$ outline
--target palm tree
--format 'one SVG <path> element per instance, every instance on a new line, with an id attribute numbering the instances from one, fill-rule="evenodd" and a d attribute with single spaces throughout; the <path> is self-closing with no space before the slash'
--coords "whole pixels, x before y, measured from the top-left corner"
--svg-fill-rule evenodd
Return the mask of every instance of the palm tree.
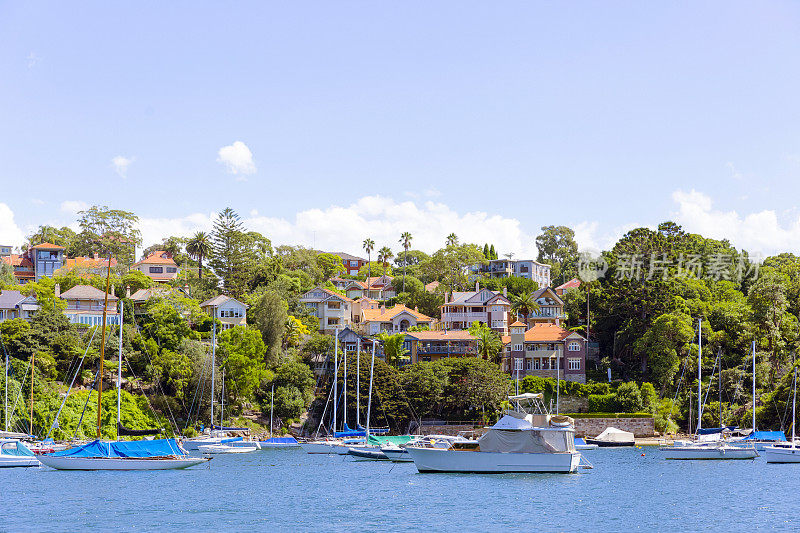
<path id="1" fill-rule="evenodd" d="M 187 253 L 198 261 L 199 268 L 198 273 L 199 279 L 202 279 L 203 259 L 208 257 L 210 255 L 212 248 L 212 242 L 210 236 L 205 232 L 199 231 L 187 242 L 186 247 Z"/>
<path id="2" fill-rule="evenodd" d="M 516 316 L 523 315 L 525 318 L 526 325 L 530 314 L 539 311 L 540 307 L 535 298 L 533 293 L 528 291 L 524 291 L 518 294 L 512 294 L 510 298 L 512 310 L 518 315 Z"/>
<path id="3" fill-rule="evenodd" d="M 367 292 L 366 296 L 369 297 L 369 288 L 371 273 L 371 252 L 374 248 L 375 244 L 371 238 L 368 238 L 363 241 L 362 245 L 363 249 L 367 252 L 368 256 L 368 269 L 367 286 L 366 288 Z"/>
<path id="4" fill-rule="evenodd" d="M 470 333 L 477 337 L 478 343 L 478 355 L 491 362 L 499 363 L 498 355 L 500 354 L 503 346 L 502 341 L 497 333 L 487 326 L 483 325 L 478 328 L 470 328 Z"/>
<path id="5" fill-rule="evenodd" d="M 407 232 L 402 233 L 401 237 L 399 241 L 403 246 L 404 250 L 403 263 L 403 273 L 402 292 L 405 292 L 405 279 L 406 275 L 407 255 L 410 244 L 413 238 L 410 232 L 406 231 Z"/>
<path id="6" fill-rule="evenodd" d="M 384 272 L 383 273 L 385 277 L 386 272 L 388 265 L 388 261 L 393 257 L 393 253 L 389 247 L 385 246 L 380 249 L 378 253 L 378 257 L 379 261 L 383 263 Z"/>
<path id="7" fill-rule="evenodd" d="M 458 244 L 458 238 L 456 234 L 452 233 L 447 236 L 446 241 L 446 246 L 457 246 Z"/>

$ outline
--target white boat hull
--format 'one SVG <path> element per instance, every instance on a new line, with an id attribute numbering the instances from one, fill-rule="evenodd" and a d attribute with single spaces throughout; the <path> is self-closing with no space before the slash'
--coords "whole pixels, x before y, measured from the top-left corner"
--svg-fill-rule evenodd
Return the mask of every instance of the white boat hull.
<path id="1" fill-rule="evenodd" d="M 260 448 L 253 446 L 232 446 L 219 444 L 217 445 L 211 445 L 199 446 L 199 451 L 204 454 L 235 454 L 253 452 Z"/>
<path id="2" fill-rule="evenodd" d="M 753 459 L 759 456 L 758 452 L 753 448 L 748 448 L 732 446 L 677 446 L 673 447 L 660 448 L 665 455 L 665 459 L 674 460 L 740 460 Z"/>
<path id="3" fill-rule="evenodd" d="M 7 467 L 32 467 L 39 466 L 39 461 L 37 457 L 19 456 L 9 456 L 0 455 L 0 468 Z"/>
<path id="4" fill-rule="evenodd" d="M 198 439 L 187 439 L 182 441 L 181 445 L 185 450 L 192 451 L 198 451 L 200 446 L 203 446 L 220 444 L 222 440 L 221 438 L 202 438 Z"/>
<path id="5" fill-rule="evenodd" d="M 430 448 L 406 447 L 420 473 L 437 472 L 482 473 L 572 473 L 577 471 L 581 455 L 577 452 L 543 453 L 511 453 L 449 450 Z"/>
<path id="6" fill-rule="evenodd" d="M 61 470 L 118 470 L 122 471 L 143 470 L 159 470 L 182 469 L 206 462 L 210 459 L 193 457 L 181 458 L 98 458 L 42 455 L 37 457 L 38 461 L 45 466 Z"/>
<path id="7" fill-rule="evenodd" d="M 413 462 L 413 460 L 408 452 L 404 449 L 381 448 L 381 450 L 386 457 L 390 460 L 394 462 Z"/>
<path id="8" fill-rule="evenodd" d="M 800 463 L 800 448 L 787 446 L 783 447 L 769 446 L 764 448 L 763 453 L 767 463 Z"/>

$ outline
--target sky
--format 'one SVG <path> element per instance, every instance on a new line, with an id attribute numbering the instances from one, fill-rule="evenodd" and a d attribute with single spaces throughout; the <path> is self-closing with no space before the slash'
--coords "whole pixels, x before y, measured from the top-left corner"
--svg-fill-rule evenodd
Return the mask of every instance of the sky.
<path id="1" fill-rule="evenodd" d="M 415 248 L 433 252 L 452 231 L 464 242 L 494 243 L 499 252 L 535 258 L 535 239 L 544 225 L 570 225 L 584 250 L 606 249 L 630 228 L 674 220 L 689 230 L 765 255 L 785 251 L 800 253 L 800 3 L 794 2 L 446 2 L 15 2 L 0 0 L 0 244 L 20 245 L 40 224 L 75 225 L 76 213 L 89 205 L 105 205 L 139 214 L 145 245 L 210 227 L 216 212 L 232 206 L 250 229 L 262 232 L 276 244 L 295 244 L 358 254 L 364 237 L 399 250 L 400 233 L 411 231 Z"/>

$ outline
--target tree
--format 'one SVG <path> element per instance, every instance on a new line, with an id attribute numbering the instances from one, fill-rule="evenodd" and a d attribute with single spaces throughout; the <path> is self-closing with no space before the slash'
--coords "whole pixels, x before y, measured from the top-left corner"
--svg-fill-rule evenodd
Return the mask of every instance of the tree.
<path id="1" fill-rule="evenodd" d="M 409 249 L 412 238 L 413 238 L 410 232 L 407 231 L 402 233 L 399 241 L 403 247 L 404 251 L 404 257 L 408 253 L 408 249 Z M 403 279 L 405 282 L 406 270 L 406 266 L 407 262 L 405 259 L 403 262 Z M 405 288 L 403 284 L 402 292 L 405 292 Z"/>
<path id="2" fill-rule="evenodd" d="M 379 250 L 378 255 L 378 259 L 383 265 L 384 275 L 386 275 L 388 264 L 389 259 L 393 258 L 393 253 L 389 247 L 385 246 Z"/>
<path id="3" fill-rule="evenodd" d="M 346 271 L 344 265 L 340 256 L 328 253 L 322 253 L 317 255 L 317 263 L 322 272 L 323 277 L 321 281 L 326 281 L 339 274 Z"/>
<path id="4" fill-rule="evenodd" d="M 533 293 L 531 292 L 525 291 L 518 294 L 511 294 L 509 298 L 512 310 L 518 315 L 523 315 L 525 318 L 525 322 L 527 325 L 530 314 L 538 312 L 540 308 Z"/>
<path id="5" fill-rule="evenodd" d="M 498 259 L 498 255 L 495 249 L 494 244 L 492 244 L 489 251 L 490 255 L 491 256 L 486 259 L 492 259 L 490 260 Z"/>
<path id="6" fill-rule="evenodd" d="M 213 248 L 213 242 L 211 237 L 206 232 L 198 231 L 190 238 L 186 244 L 186 250 L 189 255 L 198 262 L 198 277 L 202 280 L 203 268 L 203 260 L 207 258 L 211 255 Z"/>
<path id="7" fill-rule="evenodd" d="M 562 278 L 566 281 L 567 276 L 571 277 L 576 274 L 575 268 L 578 255 L 578 246 L 574 239 L 575 235 L 573 230 L 565 226 L 545 226 L 541 228 L 543 233 L 536 238 L 536 244 L 539 252 L 537 260 L 552 265 L 554 270 L 552 279 Z"/>
<path id="8" fill-rule="evenodd" d="M 230 208 L 225 208 L 218 216 L 215 222 L 212 234 L 213 250 L 212 266 L 217 275 L 222 279 L 224 291 L 235 296 L 241 295 L 245 287 L 246 280 L 245 275 L 249 269 L 250 256 L 247 249 L 248 241 L 238 214 Z"/>
<path id="9" fill-rule="evenodd" d="M 446 241 L 446 245 L 447 247 L 454 246 L 454 247 L 459 245 L 459 240 L 456 234 L 455 233 L 451 233 L 447 236 Z"/>
<path id="10" fill-rule="evenodd" d="M 225 371 L 225 379 L 232 385 L 227 388 L 234 399 L 247 399 L 252 397 L 254 391 L 260 384 L 266 373 L 265 357 L 267 349 L 262 337 L 257 330 L 241 326 L 237 326 L 220 332 L 217 336 L 223 362 L 222 367 Z"/>
<path id="11" fill-rule="evenodd" d="M 475 267 L 487 263 L 479 246 L 472 244 L 460 244 L 446 247 L 437 251 L 420 265 L 420 277 L 427 282 L 438 280 L 446 287 L 448 291 L 463 290 L 475 283 L 471 282 L 470 275 Z"/>
<path id="12" fill-rule="evenodd" d="M 284 331 L 282 343 L 284 347 L 288 347 L 297 346 L 301 343 L 302 339 L 310 335 L 311 333 L 308 327 L 300 320 L 294 316 L 288 315 Z"/>
<path id="13" fill-rule="evenodd" d="M 363 241 L 362 246 L 368 255 L 368 270 L 367 279 L 369 280 L 371 277 L 371 252 L 374 248 L 375 244 L 371 238 L 368 238 Z M 368 285 L 367 289 L 368 291 L 370 287 Z"/>
<path id="14" fill-rule="evenodd" d="M 59 228 L 48 225 L 41 225 L 35 232 L 27 237 L 29 247 L 37 245 L 46 242 L 65 247 L 67 255 L 72 255 L 71 247 L 77 235 L 72 229 L 66 226 Z"/>
<path id="15" fill-rule="evenodd" d="M 769 267 L 763 267 L 757 280 L 751 287 L 748 296 L 748 300 L 753 310 L 753 318 L 759 329 L 768 341 L 768 348 L 771 353 L 770 359 L 772 367 L 769 381 L 773 384 L 780 364 L 779 354 L 785 346 L 782 333 L 782 327 L 786 320 L 786 311 L 789 305 L 786 294 L 789 283 L 788 277 L 784 274 Z"/>
<path id="16" fill-rule="evenodd" d="M 141 245 L 141 233 L 138 228 L 139 218 L 134 213 L 122 210 L 109 209 L 105 206 L 92 206 L 91 208 L 79 212 L 79 224 L 82 231 L 78 238 L 91 252 L 104 256 L 111 254 L 121 262 L 129 265 L 133 263 L 135 247 Z"/>
<path id="17" fill-rule="evenodd" d="M 477 321 L 472 323 L 468 330 L 470 334 L 478 338 L 478 355 L 489 361 L 500 364 L 500 356 L 503 346 L 502 341 L 499 335 L 487 325 Z"/>
<path id="18" fill-rule="evenodd" d="M 399 333 L 391 335 L 382 331 L 376 336 L 383 343 L 383 348 L 387 363 L 396 367 L 401 359 L 409 352 L 403 345 L 405 341 L 405 333 Z"/>
<path id="19" fill-rule="evenodd" d="M 288 319 L 287 304 L 276 291 L 267 289 L 249 297 L 250 308 L 248 312 L 248 322 L 261 332 L 263 341 L 267 347 L 266 358 L 271 365 L 275 363 L 280 359 L 286 324 Z"/>
<path id="20" fill-rule="evenodd" d="M 674 377 L 679 367 L 680 355 L 684 355 L 694 336 L 691 317 L 683 313 L 665 313 L 654 321 L 650 329 L 639 339 L 634 343 L 634 350 L 646 360 L 651 378 L 664 390 L 666 386 Z"/>

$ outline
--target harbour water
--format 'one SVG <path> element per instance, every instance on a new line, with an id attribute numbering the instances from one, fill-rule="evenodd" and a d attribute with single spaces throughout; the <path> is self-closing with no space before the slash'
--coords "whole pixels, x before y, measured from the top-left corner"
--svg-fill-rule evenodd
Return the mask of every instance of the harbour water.
<path id="1" fill-rule="evenodd" d="M 71 472 L 37 468 L 0 470 L 0 531 L 161 531 L 165 530 L 336 531 L 483 531 L 506 530 L 550 531 L 702 531 L 774 530 L 797 531 L 800 527 L 800 465 L 767 465 L 762 458 L 751 461 L 666 461 L 657 449 L 596 449 L 585 454 L 596 468 L 571 475 L 490 475 L 418 474 L 413 463 L 358 461 L 346 456 L 311 456 L 300 450 L 269 450 L 214 458 L 209 466 L 179 471 L 143 472 Z"/>

